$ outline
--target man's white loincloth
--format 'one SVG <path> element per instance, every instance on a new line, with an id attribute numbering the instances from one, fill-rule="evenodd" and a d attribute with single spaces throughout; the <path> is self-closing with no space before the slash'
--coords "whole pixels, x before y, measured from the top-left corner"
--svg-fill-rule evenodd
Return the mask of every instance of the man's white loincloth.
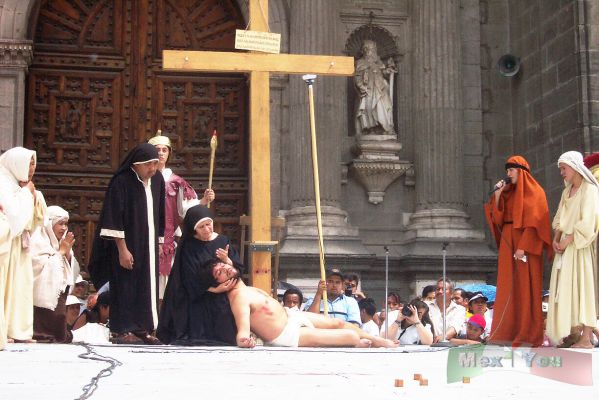
<path id="1" fill-rule="evenodd" d="M 304 312 L 289 309 L 285 308 L 288 318 L 287 324 L 279 336 L 272 341 L 263 343 L 267 346 L 286 347 L 298 347 L 300 335 L 300 327 L 309 327 L 313 328 L 314 326 L 310 320 L 305 316 Z"/>

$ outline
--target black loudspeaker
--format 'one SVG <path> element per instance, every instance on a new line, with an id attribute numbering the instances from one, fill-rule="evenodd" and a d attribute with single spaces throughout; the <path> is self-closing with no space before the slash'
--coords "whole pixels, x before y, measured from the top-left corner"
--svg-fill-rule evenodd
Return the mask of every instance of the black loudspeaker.
<path id="1" fill-rule="evenodd" d="M 497 66 L 501 75 L 506 77 L 510 77 L 514 76 L 518 73 L 520 69 L 521 63 L 519 58 L 511 54 L 508 54 L 501 56 L 497 63 Z"/>

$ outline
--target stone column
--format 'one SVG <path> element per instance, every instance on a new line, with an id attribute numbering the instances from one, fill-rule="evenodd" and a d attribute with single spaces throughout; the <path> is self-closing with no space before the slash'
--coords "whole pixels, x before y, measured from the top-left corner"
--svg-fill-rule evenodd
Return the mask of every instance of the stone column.
<path id="1" fill-rule="evenodd" d="M 418 237 L 471 237 L 473 233 L 466 214 L 463 209 L 463 142 L 462 133 L 463 117 L 461 67 L 460 0 L 419 0 L 413 2 L 414 32 L 413 36 L 414 128 L 415 142 L 416 211 L 411 218 L 410 227 Z"/>
<path id="2" fill-rule="evenodd" d="M 23 146 L 25 101 L 25 80 L 28 68 L 32 60 L 32 42 L 27 40 L 0 39 L 0 151 L 5 151 L 13 146 Z"/>
<path id="3" fill-rule="evenodd" d="M 342 135 L 346 135 L 347 120 L 345 100 L 346 96 L 347 78 L 318 76 L 314 85 L 314 94 L 320 182 L 321 203 L 326 252 L 338 254 L 368 253 L 358 238 L 358 230 L 347 223 L 347 214 L 340 206 L 341 180 L 341 151 Z M 290 203 L 291 209 L 286 213 L 287 233 L 284 246 L 281 251 L 282 256 L 293 254 L 313 256 L 318 254 L 318 250 L 311 151 L 308 95 L 307 86 L 300 76 L 290 76 L 289 148 L 285 149 L 289 168 Z M 339 28 L 337 2 L 328 0 L 306 0 L 290 2 L 290 54 L 316 54 L 339 55 Z"/>

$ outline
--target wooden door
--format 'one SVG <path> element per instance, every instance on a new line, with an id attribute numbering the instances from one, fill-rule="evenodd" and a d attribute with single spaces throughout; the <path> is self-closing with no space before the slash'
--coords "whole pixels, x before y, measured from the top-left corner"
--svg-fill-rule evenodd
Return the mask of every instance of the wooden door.
<path id="1" fill-rule="evenodd" d="M 40 2 L 31 23 L 34 40 L 34 61 L 29 69 L 25 145 L 37 151 L 38 165 L 34 181 L 43 192 L 49 205 L 60 205 L 71 214 L 71 228 L 76 234 L 76 255 L 83 265 L 87 264 L 96 223 L 101 210 L 104 193 L 111 176 L 130 149 L 152 136 L 159 127 L 173 141 L 173 154 L 168 166 L 191 183 L 200 195 L 207 184 L 210 133 L 217 128 L 219 141 L 213 185 L 217 194 L 215 210 L 221 231 L 236 241 L 239 237 L 238 216 L 247 212 L 247 194 L 248 190 L 246 122 L 247 92 L 246 78 L 242 75 L 189 74 L 167 73 L 161 70 L 162 49 L 233 50 L 235 29 L 245 26 L 234 0 L 56 0 Z"/>

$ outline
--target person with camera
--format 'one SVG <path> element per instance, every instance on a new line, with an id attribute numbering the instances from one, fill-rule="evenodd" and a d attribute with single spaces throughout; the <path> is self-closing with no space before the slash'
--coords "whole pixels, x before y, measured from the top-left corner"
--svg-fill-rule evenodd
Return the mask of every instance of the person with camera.
<path id="1" fill-rule="evenodd" d="M 350 274 L 345 275 L 344 281 L 345 287 L 345 295 L 353 297 L 359 302 L 361 300 L 366 298 L 365 292 L 358 290 L 359 282 L 359 278 L 357 274 L 350 273 Z"/>
<path id="2" fill-rule="evenodd" d="M 433 344 L 434 332 L 433 324 L 430 318 L 428 305 L 424 302 L 415 298 L 409 304 L 404 306 L 401 310 L 397 310 L 389 313 L 390 321 L 393 319 L 393 323 L 389 325 L 387 338 L 398 340 L 401 345 L 411 345 L 416 344 L 429 345 Z M 381 330 L 381 336 L 385 337 L 384 326 Z"/>

